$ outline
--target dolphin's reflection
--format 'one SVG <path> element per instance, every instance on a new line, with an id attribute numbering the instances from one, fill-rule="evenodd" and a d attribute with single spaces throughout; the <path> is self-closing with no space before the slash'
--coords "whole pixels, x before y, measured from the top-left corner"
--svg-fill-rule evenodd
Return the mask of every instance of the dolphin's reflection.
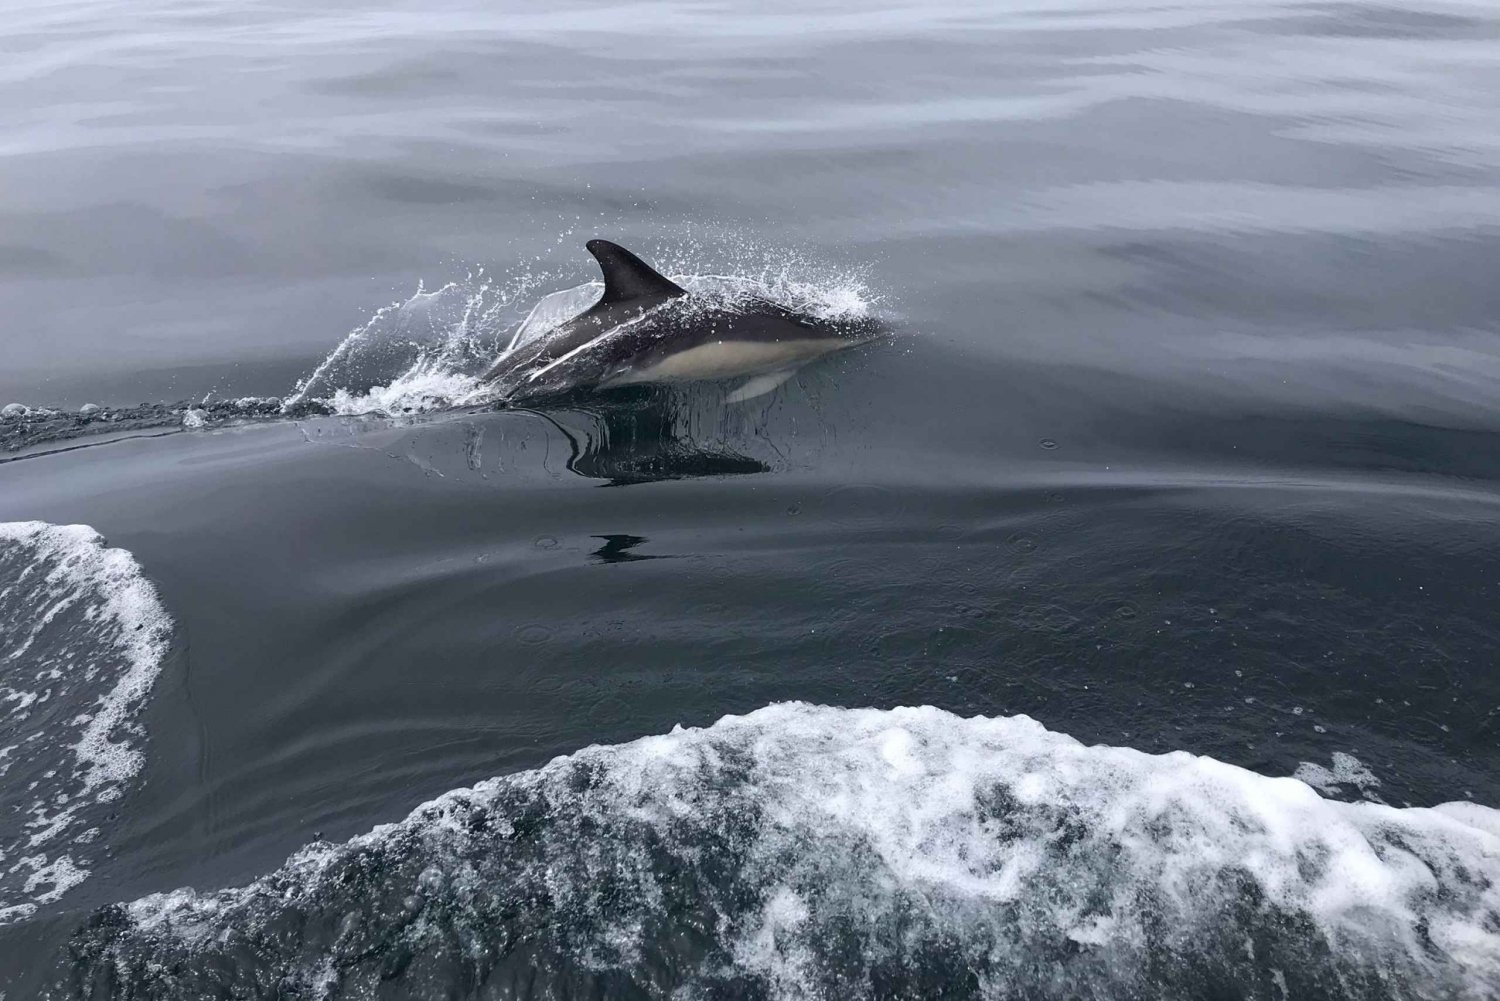
<path id="1" fill-rule="evenodd" d="M 594 561 L 603 564 L 610 564 L 645 561 L 666 558 L 658 555 L 649 555 L 632 552 L 634 548 L 649 541 L 644 537 L 626 534 L 610 534 L 593 536 L 605 543 L 591 554 Z"/>
<path id="2" fill-rule="evenodd" d="M 608 486 L 621 486 L 666 480 L 751 474 L 770 471 L 770 465 L 727 448 L 704 445 L 681 431 L 681 414 L 673 404 L 673 394 L 653 389 L 616 390 L 586 407 L 511 408 L 546 420 L 564 436 L 572 453 L 565 464 L 570 471 L 587 478 L 604 480 Z"/>

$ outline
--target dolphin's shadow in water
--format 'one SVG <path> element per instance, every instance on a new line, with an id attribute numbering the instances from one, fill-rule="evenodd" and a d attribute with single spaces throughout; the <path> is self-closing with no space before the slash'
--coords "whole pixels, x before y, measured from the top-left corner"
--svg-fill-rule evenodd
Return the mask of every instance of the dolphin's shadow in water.
<path id="1" fill-rule="evenodd" d="M 650 540 L 644 537 L 626 534 L 593 535 L 604 544 L 591 554 L 595 563 L 610 564 L 647 561 L 668 558 L 664 556 L 640 554 L 631 551 L 636 547 Z"/>
<path id="2" fill-rule="evenodd" d="M 622 486 L 667 480 L 752 474 L 770 472 L 772 467 L 762 461 L 724 447 L 707 446 L 681 433 L 680 413 L 673 393 L 654 388 L 636 387 L 589 395 L 587 405 L 571 402 L 577 397 L 559 396 L 538 405 L 504 408 L 512 412 L 531 414 L 546 421 L 567 440 L 571 452 L 565 467 L 579 476 L 606 481 L 604 486 Z"/>

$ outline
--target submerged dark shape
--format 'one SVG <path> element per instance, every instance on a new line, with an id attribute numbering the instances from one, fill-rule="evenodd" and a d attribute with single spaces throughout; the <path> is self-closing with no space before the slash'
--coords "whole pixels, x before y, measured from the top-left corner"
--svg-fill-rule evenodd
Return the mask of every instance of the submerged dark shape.
<path id="1" fill-rule="evenodd" d="M 575 390 L 602 390 L 631 385 L 735 379 L 743 381 L 728 395 L 727 402 L 744 401 L 774 390 L 804 364 L 826 354 L 872 340 L 881 334 L 872 320 L 832 320 L 795 312 L 757 296 L 727 306 L 704 302 L 660 274 L 627 249 L 605 240 L 593 239 L 585 245 L 601 266 L 605 288 L 597 303 L 537 341 L 504 353 L 483 378 L 498 386 L 504 399 L 512 401 L 560 394 Z"/>
<path id="2" fill-rule="evenodd" d="M 608 407 L 521 409 L 544 419 L 566 439 L 570 452 L 565 466 L 581 477 L 604 480 L 606 486 L 625 486 L 666 480 L 756 474 L 770 470 L 768 464 L 723 445 L 716 446 L 681 434 L 674 428 L 675 413 L 655 390 L 636 387 Z"/>
<path id="3" fill-rule="evenodd" d="M 609 534 L 593 536 L 605 543 L 591 555 L 595 563 L 610 564 L 656 560 L 665 558 L 657 555 L 647 555 L 631 552 L 634 548 L 649 541 L 646 537 L 627 534 Z"/>

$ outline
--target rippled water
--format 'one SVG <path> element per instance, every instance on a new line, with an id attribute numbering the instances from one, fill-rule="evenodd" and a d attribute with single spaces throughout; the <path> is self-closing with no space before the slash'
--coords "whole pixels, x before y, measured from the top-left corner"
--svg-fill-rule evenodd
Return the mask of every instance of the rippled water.
<path id="1" fill-rule="evenodd" d="M 8 13 L 0 43 L 0 407 L 0 561 L 0 988 L 10 997 L 1076 997 L 1491 997 L 1500 992 L 1500 615 L 1500 405 L 1500 12 L 1486 3 L 1038 3 L 331 7 L 37 2 Z M 726 407 L 722 386 L 638 390 L 499 411 L 474 379 L 503 346 L 588 302 L 597 275 L 582 242 L 612 238 L 703 289 L 748 288 L 801 309 L 876 316 L 892 336 L 805 368 L 775 395 Z"/>

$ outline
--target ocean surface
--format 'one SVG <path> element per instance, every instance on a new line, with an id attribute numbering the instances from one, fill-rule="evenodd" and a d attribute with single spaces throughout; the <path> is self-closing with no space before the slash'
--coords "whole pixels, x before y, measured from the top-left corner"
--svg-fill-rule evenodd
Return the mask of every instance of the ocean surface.
<path id="1" fill-rule="evenodd" d="M 1500 991 L 1500 12 L 1492 1 L 972 0 L 926 3 L 226 3 L 20 0 L 0 28 L 0 997 L 18 999 L 1496 998 Z M 742 288 L 804 312 L 879 322 L 889 336 L 806 367 L 773 394 L 735 404 L 718 384 L 586 394 L 526 408 L 500 408 L 477 377 L 513 338 L 538 336 L 598 295 L 592 237 L 619 241 L 692 289 Z"/>

